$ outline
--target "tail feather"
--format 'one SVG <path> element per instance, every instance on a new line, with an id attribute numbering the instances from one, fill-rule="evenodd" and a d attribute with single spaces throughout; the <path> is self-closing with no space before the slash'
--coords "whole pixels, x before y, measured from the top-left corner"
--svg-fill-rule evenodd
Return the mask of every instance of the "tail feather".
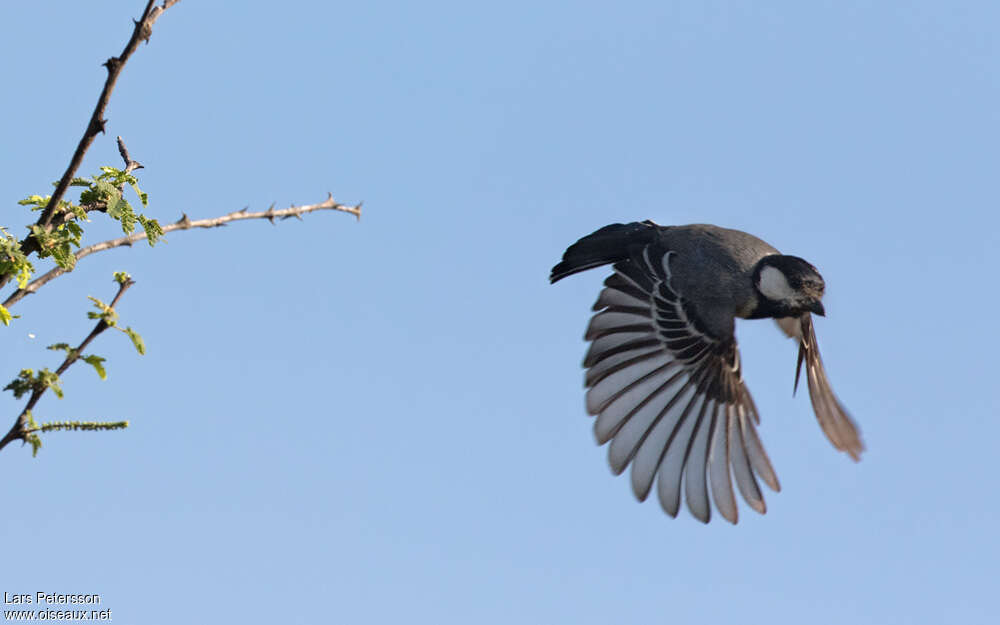
<path id="1" fill-rule="evenodd" d="M 811 317 L 808 313 L 801 316 L 801 329 L 800 346 L 796 376 L 796 387 L 803 360 L 805 362 L 810 399 L 817 419 L 822 429 L 835 448 L 848 454 L 853 460 L 858 461 L 865 448 L 857 426 L 834 394 L 821 359 Z"/>
<path id="2" fill-rule="evenodd" d="M 561 262 L 552 268 L 550 278 L 552 283 L 570 275 L 603 265 L 617 262 L 629 258 L 629 250 L 632 246 L 650 244 L 659 226 L 650 220 L 642 222 L 634 222 L 627 224 L 614 224 L 606 226 L 582 238 L 568 248 L 564 254 Z"/>

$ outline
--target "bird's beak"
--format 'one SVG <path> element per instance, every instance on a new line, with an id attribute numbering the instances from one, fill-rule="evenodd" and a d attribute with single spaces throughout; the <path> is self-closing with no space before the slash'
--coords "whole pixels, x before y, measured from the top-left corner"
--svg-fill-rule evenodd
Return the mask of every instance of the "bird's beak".
<path id="1" fill-rule="evenodd" d="M 811 312 L 820 316 L 825 316 L 825 310 L 821 301 L 817 299 L 808 307 Z"/>

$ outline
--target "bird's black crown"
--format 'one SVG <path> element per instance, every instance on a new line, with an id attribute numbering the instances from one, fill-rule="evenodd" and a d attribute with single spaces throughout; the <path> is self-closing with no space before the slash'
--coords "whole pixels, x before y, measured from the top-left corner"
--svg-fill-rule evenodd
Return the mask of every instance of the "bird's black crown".
<path id="1" fill-rule="evenodd" d="M 825 282 L 815 267 L 803 259 L 795 256 L 777 254 L 764 257 L 758 262 L 753 275 L 754 285 L 760 297 L 758 307 L 752 317 L 796 317 L 807 312 L 823 315 L 824 311 L 821 301 L 825 291 Z"/>

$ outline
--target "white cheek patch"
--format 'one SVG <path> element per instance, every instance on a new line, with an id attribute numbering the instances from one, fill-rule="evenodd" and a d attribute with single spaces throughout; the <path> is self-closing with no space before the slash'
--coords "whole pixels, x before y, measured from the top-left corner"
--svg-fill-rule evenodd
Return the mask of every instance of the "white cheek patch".
<path id="1" fill-rule="evenodd" d="M 772 266 L 766 266 L 761 270 L 758 288 L 763 295 L 769 299 L 775 301 L 787 301 L 795 299 L 798 295 L 792 288 L 788 282 L 784 274 L 778 269 Z"/>

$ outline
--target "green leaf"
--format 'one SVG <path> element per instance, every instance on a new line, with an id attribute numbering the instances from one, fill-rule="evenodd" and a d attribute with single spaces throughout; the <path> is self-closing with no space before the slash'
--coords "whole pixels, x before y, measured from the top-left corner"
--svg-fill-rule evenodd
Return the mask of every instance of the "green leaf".
<path id="1" fill-rule="evenodd" d="M 107 198 L 107 214 L 113 218 L 121 222 L 123 232 L 126 234 L 132 234 L 135 230 L 135 225 L 137 222 L 137 216 L 128 201 L 115 189 L 115 195 Z"/>
<path id="2" fill-rule="evenodd" d="M 31 432 L 23 438 L 27 443 L 31 444 L 33 457 L 36 457 L 38 451 L 42 446 L 41 440 L 34 431 L 39 429 L 39 427 L 30 410 L 25 412 L 25 430 Z"/>
<path id="3" fill-rule="evenodd" d="M 128 335 L 137 351 L 140 355 L 144 355 L 146 351 L 144 341 L 140 335 L 130 327 L 126 327 L 123 331 Z"/>
<path id="4" fill-rule="evenodd" d="M 19 269 L 17 273 L 17 288 L 22 289 L 28 285 L 28 280 L 31 280 L 31 275 L 35 270 L 31 263 L 24 263 Z"/>
<path id="5" fill-rule="evenodd" d="M 124 284 L 129 281 L 131 277 L 128 273 L 123 271 L 113 273 L 113 277 L 116 282 L 120 284 Z"/>
<path id="6" fill-rule="evenodd" d="M 13 318 L 9 310 L 2 305 L 0 305 L 0 320 L 5 326 L 9 326 L 12 319 Z"/>
<path id="7" fill-rule="evenodd" d="M 37 195 L 32 195 L 22 200 L 18 200 L 18 204 L 24 206 L 33 206 L 32 210 L 40 210 L 45 208 L 48 204 L 51 198 L 51 194 L 44 197 Z"/>
<path id="8" fill-rule="evenodd" d="M 147 241 L 152 248 L 164 233 L 162 228 L 156 219 L 150 219 L 143 215 L 139 215 L 138 220 L 142 225 L 147 236 Z"/>
<path id="9" fill-rule="evenodd" d="M 125 184 L 130 185 L 135 192 L 144 208 L 148 206 L 148 194 L 142 192 L 138 185 L 138 181 L 135 176 L 120 169 L 105 166 L 100 168 L 102 173 L 95 177 L 90 191 L 80 195 L 82 203 L 85 199 L 92 202 L 99 200 L 105 202 L 108 216 L 121 222 L 124 233 L 129 234 L 133 233 L 138 220 L 134 210 L 125 198 L 122 191 Z"/>
<path id="10" fill-rule="evenodd" d="M 72 353 L 72 349 L 70 345 L 66 343 L 59 343 L 50 345 L 46 348 L 53 351 L 57 351 L 61 350 L 64 351 L 68 354 Z"/>
<path id="11" fill-rule="evenodd" d="M 24 369 L 19 373 L 18 377 L 9 383 L 3 390 L 11 390 L 17 400 L 30 391 L 39 390 L 45 388 L 51 388 L 54 393 L 61 399 L 63 398 L 63 392 L 59 384 L 60 380 L 56 373 L 44 368 L 36 374 L 30 369 Z"/>
<path id="12" fill-rule="evenodd" d="M 83 231 L 79 224 L 72 222 L 68 222 L 59 226 L 51 232 L 37 225 L 32 225 L 30 229 L 40 248 L 39 257 L 45 257 L 52 256 L 56 263 L 63 269 L 72 270 L 76 262 L 75 256 L 72 252 L 71 246 L 79 247 Z"/>
<path id="13" fill-rule="evenodd" d="M 60 226 L 64 228 L 71 234 L 67 238 L 67 240 L 79 248 L 79 243 L 83 233 L 83 228 L 77 223 L 73 221 L 70 221 Z"/>
<path id="14" fill-rule="evenodd" d="M 15 399 L 19 399 L 34 388 L 35 382 L 34 372 L 30 369 L 22 369 L 17 377 L 5 386 L 3 390 L 11 390 L 14 395 Z"/>
<path id="15" fill-rule="evenodd" d="M 84 205 L 93 205 L 103 201 L 103 194 L 93 186 L 91 186 L 80 193 L 80 203 Z"/>
<path id="16" fill-rule="evenodd" d="M 83 221 L 89 221 L 86 212 L 83 207 L 70 203 L 69 202 L 68 208 L 78 220 Z"/>
<path id="17" fill-rule="evenodd" d="M 136 194 L 139 198 L 143 207 L 146 208 L 148 207 L 148 194 L 141 191 L 137 183 L 137 181 L 133 176 L 131 182 L 130 180 L 130 185 Z"/>
<path id="18" fill-rule="evenodd" d="M 16 279 L 19 289 L 24 289 L 26 286 L 34 270 L 34 269 L 30 262 L 26 262 L 20 266 Z"/>
<path id="19" fill-rule="evenodd" d="M 53 260 L 62 268 L 68 270 L 72 270 L 75 266 L 75 257 L 64 248 L 60 247 L 53 248 L 52 253 Z"/>
<path id="20" fill-rule="evenodd" d="M 37 434 L 33 433 L 25 436 L 25 441 L 31 445 L 32 449 L 32 454 L 33 458 L 36 457 L 38 452 L 42 446 L 42 443 L 40 438 Z"/>
<path id="21" fill-rule="evenodd" d="M 114 219 L 121 220 L 126 211 L 130 211 L 131 208 L 126 200 L 120 196 L 115 197 L 113 196 L 107 198 L 107 214 Z"/>
<path id="22" fill-rule="evenodd" d="M 55 245 L 50 248 L 49 253 L 58 266 L 67 270 L 72 270 L 75 265 L 75 257 L 70 251 L 67 246 L 59 245 Z"/>
<path id="23" fill-rule="evenodd" d="M 89 319 L 101 319 L 110 327 L 115 327 L 117 323 L 118 315 L 112 308 L 100 300 L 92 296 L 88 296 L 96 309 L 101 312 L 88 311 L 87 315 Z"/>
<path id="24" fill-rule="evenodd" d="M 15 274 L 19 288 L 25 288 L 34 270 L 32 265 L 21 249 L 19 241 L 0 226 L 0 275 Z"/>
<path id="25" fill-rule="evenodd" d="M 38 373 L 37 380 L 37 384 L 51 389 L 59 399 L 63 399 L 64 394 L 59 383 L 60 383 L 59 377 L 56 373 L 44 368 Z"/>
<path id="26" fill-rule="evenodd" d="M 106 380 L 106 371 L 103 365 L 106 359 L 96 355 L 91 355 L 83 356 L 82 360 L 94 367 L 101 380 Z"/>

